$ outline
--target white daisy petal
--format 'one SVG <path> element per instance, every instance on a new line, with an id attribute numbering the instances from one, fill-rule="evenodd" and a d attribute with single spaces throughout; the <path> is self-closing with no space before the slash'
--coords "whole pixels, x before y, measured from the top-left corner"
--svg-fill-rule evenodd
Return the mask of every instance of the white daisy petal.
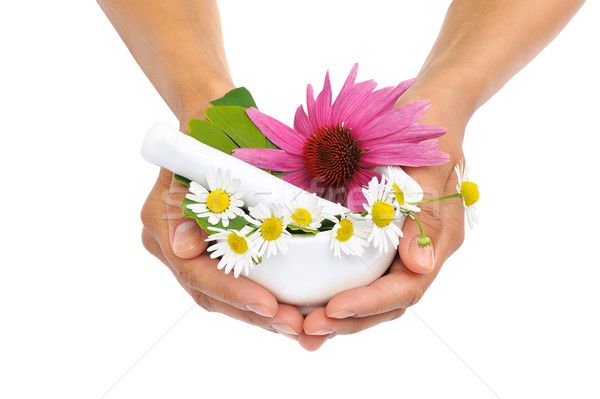
<path id="1" fill-rule="evenodd" d="M 399 243 L 399 237 L 403 233 L 395 224 L 400 216 L 397 199 L 393 191 L 393 176 L 389 180 L 384 175 L 379 183 L 375 177 L 371 180 L 365 193 L 368 203 L 365 207 L 367 214 L 366 219 L 372 221 L 371 231 L 366 242 L 372 242 L 374 247 L 379 249 L 380 252 L 387 252 L 390 248 L 389 242 L 395 249 Z"/>
<path id="2" fill-rule="evenodd" d="M 285 213 L 289 214 L 289 219 L 288 223 L 294 226 L 303 227 L 314 230 L 318 230 L 321 226 L 323 220 L 327 215 L 322 214 L 323 206 L 318 206 L 317 197 L 314 193 L 310 194 L 306 193 L 299 196 L 294 199 L 289 206 L 285 208 Z"/>
<path id="3" fill-rule="evenodd" d="M 460 195 L 461 193 L 463 182 L 468 182 L 468 169 L 463 158 L 459 164 L 455 165 L 455 171 L 457 175 L 458 181 L 457 186 L 457 191 Z M 463 199 L 463 203 L 467 220 L 471 229 L 478 223 L 478 218 L 474 204 L 467 205 Z"/>
<path id="4" fill-rule="evenodd" d="M 341 251 L 346 255 L 360 256 L 365 252 L 363 248 L 369 245 L 362 237 L 368 235 L 368 226 L 362 216 L 350 213 L 341 216 L 332 229 L 332 230 L 320 234 L 328 234 L 331 240 L 330 248 L 333 249 L 334 256 L 341 258 Z"/>
<path id="5" fill-rule="evenodd" d="M 219 220 L 219 216 L 218 218 L 215 214 L 210 214 L 210 216 L 208 218 L 208 222 L 213 225 L 217 224 Z"/>
<path id="6" fill-rule="evenodd" d="M 291 238 L 291 234 L 285 230 L 289 222 L 289 216 L 285 215 L 280 205 L 273 205 L 268 207 L 260 202 L 257 206 L 249 208 L 250 216 L 245 218 L 256 227 L 258 227 L 251 237 L 258 243 L 258 256 L 264 255 L 268 258 L 277 254 L 278 250 L 283 254 L 287 253 L 287 243 Z"/>
<path id="7" fill-rule="evenodd" d="M 253 267 L 254 262 L 257 258 L 255 243 L 249 238 L 245 236 L 249 231 L 246 226 L 240 231 L 230 229 L 226 230 L 215 228 L 216 233 L 209 236 L 206 241 L 217 241 L 207 249 L 209 252 L 214 251 L 210 254 L 211 258 L 221 257 L 218 266 L 219 269 L 224 269 L 225 275 L 234 270 L 234 277 L 238 277 L 243 269 L 248 276 L 249 270 Z"/>
<path id="8" fill-rule="evenodd" d="M 231 186 L 238 188 L 240 181 L 237 179 L 230 179 L 228 170 L 223 177 L 222 169 L 217 169 L 216 174 L 212 173 L 208 173 L 206 177 L 207 183 L 209 190 L 195 182 L 190 182 L 190 192 L 185 196 L 196 203 L 186 205 L 188 209 L 195 213 L 198 218 L 208 218 L 209 224 L 215 225 L 221 220 L 225 228 L 229 225 L 229 221 L 244 213 L 242 209 L 243 203 L 240 199 L 242 194 L 229 190 Z M 209 201 L 210 195 L 214 196 Z"/>

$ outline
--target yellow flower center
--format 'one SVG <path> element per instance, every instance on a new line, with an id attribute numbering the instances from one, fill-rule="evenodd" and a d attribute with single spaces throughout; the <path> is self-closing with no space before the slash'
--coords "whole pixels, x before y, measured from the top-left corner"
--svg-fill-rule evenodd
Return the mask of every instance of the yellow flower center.
<path id="1" fill-rule="evenodd" d="M 340 242 L 344 242 L 348 240 L 352 237 L 354 228 L 353 229 L 353 224 L 348 220 L 344 219 L 339 221 L 340 226 L 338 230 L 335 238 Z"/>
<path id="2" fill-rule="evenodd" d="M 474 204 L 478 201 L 480 196 L 477 184 L 467 181 L 461 183 L 460 189 L 460 193 L 463 199 L 466 206 L 470 206 Z"/>
<path id="3" fill-rule="evenodd" d="M 392 187 L 393 192 L 395 197 L 397 200 L 399 205 L 403 205 L 405 204 L 405 200 L 403 191 L 400 189 L 398 185 L 394 183 Z"/>
<path id="4" fill-rule="evenodd" d="M 291 217 L 294 222 L 299 226 L 303 225 L 308 226 L 311 222 L 312 218 L 310 212 L 305 209 L 301 208 L 297 208 Z"/>
<path id="5" fill-rule="evenodd" d="M 230 201 L 229 195 L 225 191 L 221 190 L 213 190 L 207 197 L 206 202 L 208 209 L 212 212 L 216 213 L 220 213 L 224 211 L 229 207 Z"/>
<path id="6" fill-rule="evenodd" d="M 378 227 L 382 228 L 387 226 L 391 223 L 393 219 L 395 214 L 394 209 L 389 203 L 382 201 L 376 201 L 373 206 L 372 213 L 372 217 L 373 221 Z"/>
<path id="7" fill-rule="evenodd" d="M 262 237 L 266 240 L 272 241 L 277 239 L 281 236 L 283 229 L 283 225 L 280 219 L 274 217 L 270 217 L 265 220 L 262 224 L 260 229 Z"/>
<path id="8" fill-rule="evenodd" d="M 233 252 L 237 254 L 241 254 L 245 253 L 248 249 L 248 245 L 246 240 L 245 238 L 240 236 L 235 233 L 232 233 L 228 235 L 227 241 L 229 245 Z"/>

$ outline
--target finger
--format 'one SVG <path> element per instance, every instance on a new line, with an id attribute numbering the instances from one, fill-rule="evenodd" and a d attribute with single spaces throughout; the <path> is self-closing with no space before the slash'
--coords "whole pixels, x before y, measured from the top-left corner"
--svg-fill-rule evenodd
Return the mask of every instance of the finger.
<path id="1" fill-rule="evenodd" d="M 277 299 L 267 290 L 263 287 L 242 277 L 235 279 L 232 274 L 225 275 L 223 271 L 217 268 L 218 262 L 207 255 L 192 260 L 179 258 L 172 249 L 169 238 L 168 219 L 165 215 L 165 200 L 168 196 L 171 178 L 161 171 L 161 175 L 142 211 L 142 217 L 144 224 L 143 242 L 147 249 L 169 267 L 182 286 L 201 292 L 207 296 L 214 296 L 219 300 L 243 310 L 248 310 L 265 317 L 274 316 L 278 311 Z"/>
<path id="2" fill-rule="evenodd" d="M 272 318 L 262 316 L 251 311 L 243 310 L 211 297 L 207 296 L 200 292 L 188 289 L 188 291 L 198 305 L 211 312 L 218 312 L 247 323 L 258 326 L 266 330 L 297 340 L 302 331 L 304 316 L 293 306 L 281 303 L 278 308 L 278 312 Z"/>
<path id="3" fill-rule="evenodd" d="M 218 259 L 213 259 L 206 253 L 202 254 L 191 259 L 182 259 L 174 252 L 166 235 L 171 233 L 171 231 L 166 232 L 164 228 L 157 231 L 159 245 L 167 261 L 172 267 L 180 283 L 204 294 L 243 310 L 249 310 L 263 316 L 271 317 L 277 313 L 278 307 L 276 298 L 265 288 L 243 277 L 235 278 L 233 273 L 227 274 L 218 269 Z"/>
<path id="4" fill-rule="evenodd" d="M 333 338 L 336 334 L 325 335 L 321 336 L 315 335 L 300 334 L 298 337 L 298 341 L 302 347 L 306 350 L 311 352 L 316 350 L 320 348 L 327 340 Z"/>
<path id="5" fill-rule="evenodd" d="M 402 263 L 400 259 L 396 258 L 388 274 L 376 280 L 368 286 L 348 290 L 334 296 L 326 306 L 327 317 L 341 319 L 352 317 L 364 317 L 388 312 L 398 309 L 404 309 L 417 303 L 435 277 L 435 273 L 423 274 L 416 274 L 407 269 Z"/>
<path id="6" fill-rule="evenodd" d="M 208 297 L 214 298 L 242 310 L 249 310 L 265 317 L 273 317 L 278 311 L 278 304 L 276 298 L 265 288 L 241 276 L 237 278 L 232 273 L 226 274 L 218 268 L 218 260 L 210 258 L 208 254 L 203 254 L 193 259 L 178 259 L 173 254 L 166 253 L 164 246 L 163 248 L 167 261 L 172 265 L 177 277 L 181 284 L 201 293 Z"/>
<path id="7" fill-rule="evenodd" d="M 318 336 L 328 336 L 334 334 L 351 334 L 359 332 L 384 322 L 394 320 L 400 317 L 405 311 L 405 309 L 397 309 L 387 312 L 371 316 L 361 317 L 350 317 L 341 319 L 337 319 L 328 317 L 325 308 L 317 308 L 307 315 L 304 321 L 304 330 L 307 335 Z"/>
<path id="8" fill-rule="evenodd" d="M 456 205 L 462 206 L 459 197 L 446 200 L 419 205 L 421 211 L 416 214 L 418 221 L 408 217 L 403 227 L 403 237 L 400 241 L 398 251 L 403 264 L 412 272 L 420 274 L 431 273 L 436 265 L 441 265 L 445 259 L 449 256 L 447 248 L 450 244 L 443 241 L 443 232 L 447 224 L 463 224 L 463 213 L 461 209 L 457 210 Z M 451 188 L 456 185 L 456 176 L 451 176 L 452 170 L 449 163 L 442 166 L 422 168 L 407 168 L 407 173 L 421 185 L 424 193 L 423 200 L 437 198 L 456 193 L 456 189 Z M 430 245 L 423 247 L 418 244 L 421 237 L 421 227 L 426 237 L 431 240 Z"/>
<path id="9" fill-rule="evenodd" d="M 148 228 L 144 227 L 142 231 L 142 242 L 144 246 L 147 251 L 164 263 L 171 269 L 165 257 L 159 244 L 154 236 L 149 230 Z"/>
<path id="10" fill-rule="evenodd" d="M 246 310 L 244 310 L 213 298 L 201 291 L 192 288 L 187 284 L 180 280 L 180 284 L 186 289 L 198 305 L 209 311 L 217 311 L 249 323 L 254 324 L 297 340 L 298 334 L 302 332 L 302 325 L 304 317 L 294 306 L 283 304 L 278 304 L 276 313 L 259 303 L 255 303 L 250 306 L 246 306 Z M 158 243 L 146 228 L 143 232 L 143 241 L 148 251 L 164 262 L 179 280 L 178 273 L 171 267 L 169 262 L 164 255 Z"/>
<path id="11" fill-rule="evenodd" d="M 169 240 L 174 254 L 180 258 L 189 259 L 194 258 L 201 254 L 206 249 L 207 245 L 206 241 L 207 235 L 205 231 L 199 226 L 195 220 L 185 217 L 180 205 L 182 200 L 188 192 L 188 188 L 174 179 L 172 179 L 167 197 L 167 215 L 169 235 Z"/>

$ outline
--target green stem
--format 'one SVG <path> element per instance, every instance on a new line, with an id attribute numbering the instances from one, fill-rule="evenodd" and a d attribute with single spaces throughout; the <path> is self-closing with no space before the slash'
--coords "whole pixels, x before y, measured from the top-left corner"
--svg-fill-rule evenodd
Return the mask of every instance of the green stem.
<path id="1" fill-rule="evenodd" d="M 421 239 L 426 237 L 423 230 L 421 225 L 418 219 L 415 214 L 411 211 L 406 212 L 416 221 L 420 230 Z"/>
<path id="2" fill-rule="evenodd" d="M 256 227 L 252 229 L 245 235 L 245 237 L 249 237 L 251 235 L 259 229 L 260 228 Z"/>
<path id="3" fill-rule="evenodd" d="M 409 202 L 410 205 L 417 205 L 421 204 L 430 203 L 447 199 L 454 198 L 460 198 L 461 196 L 461 194 L 459 193 L 455 193 L 457 194 L 454 194 L 442 197 L 432 199 L 428 200 L 424 200 L 415 202 Z"/>

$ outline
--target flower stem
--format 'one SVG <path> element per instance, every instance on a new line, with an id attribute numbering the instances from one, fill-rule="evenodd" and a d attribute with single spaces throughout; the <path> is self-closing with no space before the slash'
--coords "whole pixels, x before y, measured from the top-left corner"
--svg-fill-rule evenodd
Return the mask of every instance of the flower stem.
<path id="1" fill-rule="evenodd" d="M 411 216 L 417 223 L 420 230 L 421 239 L 426 237 L 425 235 L 422 227 L 421 224 L 416 216 L 412 211 L 408 211 L 407 214 Z"/>
<path id="2" fill-rule="evenodd" d="M 417 244 L 420 248 L 424 248 L 432 245 L 432 240 L 424 234 L 424 232 L 422 226 L 420 222 L 416 217 L 413 212 L 409 211 L 406 213 L 409 214 L 417 223 L 420 230 L 420 238 L 417 240 Z"/>
<path id="3" fill-rule="evenodd" d="M 409 202 L 410 205 L 416 205 L 434 202 L 452 198 L 460 198 L 461 196 L 461 194 L 459 193 L 455 193 L 457 194 L 454 194 L 442 197 L 432 199 L 428 200 L 424 200 L 415 202 Z"/>

